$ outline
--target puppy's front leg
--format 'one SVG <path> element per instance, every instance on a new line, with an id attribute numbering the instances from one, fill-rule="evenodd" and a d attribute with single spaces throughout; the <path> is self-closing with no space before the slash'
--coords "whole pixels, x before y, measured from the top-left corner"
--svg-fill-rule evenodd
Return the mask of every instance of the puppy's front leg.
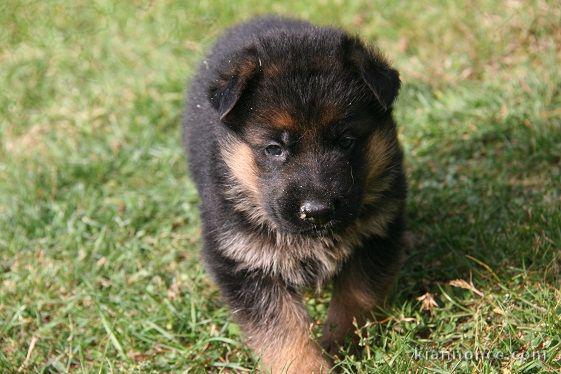
<path id="1" fill-rule="evenodd" d="M 398 271 L 401 260 L 401 244 L 388 239 L 374 238 L 356 251 L 335 280 L 332 298 L 328 310 L 328 316 L 323 328 L 322 345 L 329 353 L 335 353 L 353 327 L 353 320 L 356 319 L 359 326 L 364 324 L 368 316 L 376 306 L 382 306 L 387 293 Z"/>
<path id="2" fill-rule="evenodd" d="M 245 279 L 234 288 L 230 282 L 230 289 L 226 290 L 225 294 L 237 320 L 246 334 L 248 343 L 261 359 L 266 370 L 270 370 L 274 373 L 325 373 L 331 367 L 323 357 L 320 347 L 310 338 L 310 320 L 301 301 L 301 296 L 294 291 L 289 289 L 281 281 L 265 277 L 251 276 Z"/>

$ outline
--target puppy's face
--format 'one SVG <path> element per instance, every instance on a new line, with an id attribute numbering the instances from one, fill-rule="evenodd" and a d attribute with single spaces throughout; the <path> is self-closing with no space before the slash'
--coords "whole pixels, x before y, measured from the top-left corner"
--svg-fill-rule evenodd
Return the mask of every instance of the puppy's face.
<path id="1" fill-rule="evenodd" d="M 399 87 L 398 75 L 379 56 L 368 50 L 358 41 L 341 35 L 340 47 L 337 51 L 305 49 L 305 41 L 296 40 L 293 45 L 281 44 L 289 51 L 274 49 L 275 42 L 268 41 L 265 50 L 255 47 L 245 50 L 233 59 L 236 61 L 211 90 L 210 97 L 231 135 L 221 146 L 228 148 L 225 161 L 255 204 L 254 209 L 259 209 L 273 226 L 284 231 L 311 235 L 337 231 L 348 225 L 360 215 L 361 209 L 375 201 L 377 190 L 399 151 L 390 107 Z"/>

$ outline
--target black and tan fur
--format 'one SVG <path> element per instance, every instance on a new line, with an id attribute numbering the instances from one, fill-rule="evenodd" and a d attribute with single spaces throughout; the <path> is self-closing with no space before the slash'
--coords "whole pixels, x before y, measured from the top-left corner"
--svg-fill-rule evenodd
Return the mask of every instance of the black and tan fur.
<path id="1" fill-rule="evenodd" d="M 400 86 L 398 74 L 377 51 L 364 45 L 359 39 L 335 28 L 317 27 L 305 22 L 268 16 L 230 28 L 219 40 L 199 68 L 190 88 L 184 126 L 190 169 L 202 199 L 201 211 L 204 243 L 203 256 L 206 267 L 217 283 L 236 320 L 243 328 L 249 345 L 253 348 L 267 369 L 297 373 L 328 371 L 330 366 L 319 345 L 310 338 L 311 322 L 302 303 L 301 291 L 307 288 L 320 289 L 330 281 L 335 284 L 321 345 L 329 351 L 335 350 L 352 328 L 353 318 L 362 323 L 372 310 L 381 304 L 399 267 L 404 225 L 403 219 L 406 188 L 401 152 L 392 115 L 392 106 Z"/>

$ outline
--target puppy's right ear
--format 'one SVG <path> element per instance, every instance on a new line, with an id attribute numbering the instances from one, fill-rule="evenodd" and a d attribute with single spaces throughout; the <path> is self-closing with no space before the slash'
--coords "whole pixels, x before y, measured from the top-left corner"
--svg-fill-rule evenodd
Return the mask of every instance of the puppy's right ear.
<path id="1" fill-rule="evenodd" d="M 254 77 L 258 70 L 259 62 L 256 47 L 247 47 L 224 61 L 223 66 L 217 73 L 217 77 L 211 84 L 208 91 L 208 97 L 211 104 L 218 112 L 221 121 L 226 122 L 228 115 L 232 113 L 236 105 L 239 101 L 248 85 L 249 81 Z"/>

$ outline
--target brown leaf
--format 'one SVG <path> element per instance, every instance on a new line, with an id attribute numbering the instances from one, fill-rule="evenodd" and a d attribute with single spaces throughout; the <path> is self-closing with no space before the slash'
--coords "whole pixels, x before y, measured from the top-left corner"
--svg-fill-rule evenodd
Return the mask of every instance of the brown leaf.
<path id="1" fill-rule="evenodd" d="M 140 362 L 148 360 L 151 357 L 147 355 L 137 351 L 132 350 L 127 353 L 127 356 L 136 362 Z"/>
<path id="2" fill-rule="evenodd" d="M 485 296 L 484 295 L 481 291 L 477 290 L 472 283 L 468 283 L 464 280 L 460 279 L 456 279 L 449 282 L 450 285 L 455 287 L 469 290 L 478 295 L 481 297 Z"/>
<path id="3" fill-rule="evenodd" d="M 421 301 L 421 310 L 430 311 L 433 309 L 438 307 L 438 305 L 435 300 L 434 297 L 431 293 L 428 292 L 423 295 L 417 298 L 418 301 Z"/>
<path id="4" fill-rule="evenodd" d="M 493 310 L 495 313 L 500 315 L 503 316 L 505 315 L 504 311 L 497 307 L 496 306 Z"/>

